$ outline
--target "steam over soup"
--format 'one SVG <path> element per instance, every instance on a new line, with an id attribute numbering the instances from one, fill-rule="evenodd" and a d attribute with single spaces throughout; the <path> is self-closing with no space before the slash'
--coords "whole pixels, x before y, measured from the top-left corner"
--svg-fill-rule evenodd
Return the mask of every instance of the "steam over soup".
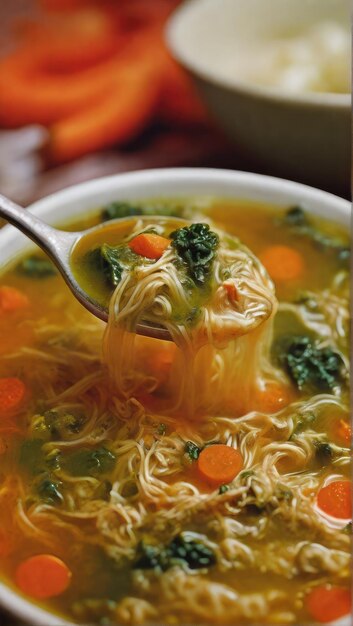
<path id="1" fill-rule="evenodd" d="M 107 222 L 97 238 L 84 240 L 73 253 L 74 274 L 93 299 L 110 308 L 108 326 L 95 319 L 76 302 L 49 262 L 37 253 L 21 260 L 2 275 L 0 287 L 0 559 L 3 582 L 42 606 L 77 623 L 131 624 L 158 623 L 288 624 L 332 621 L 349 613 L 351 508 L 348 331 L 349 260 L 348 235 L 332 224 L 310 217 L 299 206 L 275 210 L 242 202 L 202 201 L 158 201 L 136 205 L 115 202 L 74 228 Z M 155 340 L 136 334 L 140 324 L 148 322 L 167 328 L 172 341 Z M 128 218 L 120 223 L 109 221 L 117 217 Z"/>

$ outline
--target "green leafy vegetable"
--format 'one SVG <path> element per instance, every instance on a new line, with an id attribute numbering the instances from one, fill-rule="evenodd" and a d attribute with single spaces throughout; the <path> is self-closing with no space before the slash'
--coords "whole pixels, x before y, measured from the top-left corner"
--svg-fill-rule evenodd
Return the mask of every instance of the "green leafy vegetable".
<path id="1" fill-rule="evenodd" d="M 64 468 L 73 476 L 93 476 L 101 474 L 105 474 L 112 470 L 115 466 L 116 458 L 114 454 L 104 447 L 96 449 L 83 448 L 76 452 L 70 453 L 64 458 L 62 463 Z"/>
<path id="2" fill-rule="evenodd" d="M 331 445 L 327 442 L 314 441 L 315 450 L 317 459 L 320 464 L 324 466 L 328 465 L 332 462 L 334 454 Z"/>
<path id="3" fill-rule="evenodd" d="M 198 285 L 204 285 L 208 279 L 211 272 L 213 262 L 219 242 L 219 236 L 211 230 L 207 224 L 197 223 L 186 227 L 181 228 L 172 232 L 169 237 L 172 239 L 172 244 L 180 258 L 183 260 L 187 267 L 190 276 Z"/>
<path id="4" fill-rule="evenodd" d="M 57 272 L 54 266 L 50 260 L 34 255 L 33 255 L 22 260 L 17 267 L 17 270 L 21 273 L 29 277 L 37 279 L 42 279 L 57 275 Z"/>
<path id="5" fill-rule="evenodd" d="M 56 504 L 62 500 L 62 496 L 60 490 L 61 483 L 57 481 L 52 480 L 49 478 L 44 478 L 40 483 L 37 490 L 40 497 L 44 501 L 49 504 Z"/>
<path id="6" fill-rule="evenodd" d="M 52 438 L 65 440 L 70 439 L 80 432 L 82 429 L 86 420 L 83 416 L 76 416 L 65 411 L 57 410 L 51 410 L 43 413 L 43 415 L 35 415 L 32 419 L 31 430 L 36 436 L 47 440 Z"/>
<path id="7" fill-rule="evenodd" d="M 164 436 L 166 433 L 167 428 L 165 424 L 163 423 L 159 423 L 157 426 L 157 434 L 161 436 Z"/>
<path id="8" fill-rule="evenodd" d="M 291 339 L 281 359 L 288 372 L 288 373 L 299 389 L 303 389 L 307 385 L 311 385 L 317 388 L 325 390 L 332 390 L 343 377 L 344 364 L 341 356 L 328 347 L 322 348 L 318 348 L 313 340 L 305 336 L 299 336 Z"/>
<path id="9" fill-rule="evenodd" d="M 162 548 L 141 543 L 139 549 L 140 555 L 134 564 L 134 569 L 158 569 L 164 571 L 175 565 L 187 566 L 190 569 L 194 570 L 209 567 L 216 563 L 216 558 L 212 550 L 204 543 L 200 540 L 195 538 L 194 533 L 182 533 L 174 538 L 166 547 Z"/>
<path id="10" fill-rule="evenodd" d="M 352 522 L 350 522 L 343 528 L 343 532 L 344 532 L 349 535 L 352 535 L 352 531 L 353 525 L 352 527 Z"/>
<path id="11" fill-rule="evenodd" d="M 122 245 L 115 247 L 110 246 L 104 243 L 101 247 L 94 250 L 89 253 L 90 259 L 90 264 L 95 266 L 105 277 L 108 282 L 114 287 L 118 285 L 122 277 L 123 271 L 131 268 L 141 262 L 141 258 L 137 255 L 126 245 Z"/>
<path id="12" fill-rule="evenodd" d="M 291 228 L 295 233 L 309 238 L 319 247 L 326 250 L 332 250 L 340 261 L 347 261 L 350 257 L 350 248 L 340 240 L 329 236 L 322 233 L 313 226 L 303 209 L 298 206 L 296 206 L 289 209 L 286 213 L 283 220 L 284 224 Z"/>
<path id="13" fill-rule="evenodd" d="M 185 445 L 185 453 L 189 456 L 190 460 L 194 461 L 197 460 L 200 454 L 201 450 L 196 444 L 190 441 L 187 441 Z"/>
<path id="14" fill-rule="evenodd" d="M 182 209 L 178 207 L 158 206 L 147 206 L 143 207 L 129 204 L 125 202 L 112 202 L 103 209 L 101 216 L 103 221 L 126 217 L 142 215 L 151 216 L 155 215 L 166 216 L 180 216 L 182 213 Z"/>
<path id="15" fill-rule="evenodd" d="M 219 494 L 221 495 L 225 493 L 229 490 L 229 485 L 224 484 L 219 487 Z"/>
<path id="16" fill-rule="evenodd" d="M 293 494 L 291 490 L 286 487 L 279 485 L 278 484 L 275 491 L 275 495 L 278 500 L 290 502 L 293 498 Z"/>

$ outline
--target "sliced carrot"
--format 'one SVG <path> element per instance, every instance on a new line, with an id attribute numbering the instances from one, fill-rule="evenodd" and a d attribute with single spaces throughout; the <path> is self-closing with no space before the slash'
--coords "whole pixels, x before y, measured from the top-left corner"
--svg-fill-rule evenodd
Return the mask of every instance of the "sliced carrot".
<path id="1" fill-rule="evenodd" d="M 351 445 L 352 436 L 352 432 L 351 425 L 343 419 L 339 419 L 334 425 L 332 431 L 333 429 L 333 436 L 339 440 L 339 441 L 347 446 Z"/>
<path id="2" fill-rule="evenodd" d="M 350 590 L 345 588 L 337 587 L 328 585 L 316 587 L 310 591 L 306 598 L 306 607 L 312 618 L 316 621 L 322 623 L 328 623 L 350 614 L 352 607 L 352 598 Z"/>
<path id="3" fill-rule="evenodd" d="M 29 300 L 26 295 L 17 289 L 9 286 L 0 286 L 0 313 L 11 313 L 21 309 L 26 308 L 29 304 Z"/>
<path id="4" fill-rule="evenodd" d="M 273 280 L 284 281 L 298 279 L 302 274 L 304 270 L 304 262 L 300 253 L 291 247 L 283 245 L 275 245 L 267 248 L 261 253 L 259 258 L 267 270 Z"/>
<path id="5" fill-rule="evenodd" d="M 15 577 L 16 583 L 22 592 L 36 599 L 42 599 L 56 596 L 61 594 L 68 588 L 72 574 L 64 562 L 59 558 L 52 555 L 42 554 L 28 558 L 19 565 L 16 571 Z"/>
<path id="6" fill-rule="evenodd" d="M 166 238 L 153 233 L 142 233 L 130 241 L 129 246 L 135 253 L 150 259 L 159 259 L 163 254 L 170 244 L 170 240 Z"/>
<path id="7" fill-rule="evenodd" d="M 351 483 L 349 480 L 333 481 L 319 490 L 317 498 L 317 503 L 320 509 L 327 514 L 333 517 L 341 519 L 346 519 L 348 520 L 352 518 L 352 506 Z"/>
<path id="8" fill-rule="evenodd" d="M 224 444 L 215 444 L 205 447 L 200 454 L 197 463 L 199 476 L 208 483 L 214 486 L 218 486 L 229 483 L 234 479 L 241 469 L 243 465 L 243 458 L 239 451 L 231 447 Z"/>
<path id="9" fill-rule="evenodd" d="M 264 388 L 257 391 L 254 400 L 254 409 L 268 413 L 277 412 L 282 408 L 289 405 L 293 399 L 293 395 L 290 388 L 276 381 L 267 382 Z"/>
<path id="10" fill-rule="evenodd" d="M 56 123 L 52 128 L 49 150 L 49 156 L 53 162 L 64 162 L 111 145 L 124 143 L 134 138 L 153 118 L 158 98 L 161 77 L 159 65 L 150 59 L 135 58 L 120 71 L 117 68 L 108 93 L 98 102 L 73 116 Z"/>
<path id="11" fill-rule="evenodd" d="M 7 378 L 0 378 L 0 415 L 4 415 L 6 416 L 14 414 L 22 405 L 24 401 L 26 393 L 26 386 L 21 379 L 14 377 Z"/>

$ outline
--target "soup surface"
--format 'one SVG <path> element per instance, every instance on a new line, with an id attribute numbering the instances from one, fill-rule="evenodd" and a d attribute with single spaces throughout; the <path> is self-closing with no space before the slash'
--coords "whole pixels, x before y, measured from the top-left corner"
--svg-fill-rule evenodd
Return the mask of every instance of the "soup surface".
<path id="1" fill-rule="evenodd" d="M 210 225 L 210 232 L 226 233 L 239 239 L 251 252 L 243 252 L 254 265 L 257 283 L 262 282 L 271 304 L 260 327 L 240 337 L 200 345 L 198 331 L 209 323 L 202 316 L 209 299 L 225 284 L 224 305 L 238 310 L 240 288 L 229 287 L 232 276 L 216 270 L 219 257 L 209 267 L 210 291 L 194 290 L 196 278 L 190 287 L 184 266 L 176 265 L 196 302 L 191 317 L 171 308 L 169 321 L 176 343 L 134 337 L 133 312 L 124 323 L 116 301 L 132 289 L 137 307 L 139 282 L 110 284 L 86 255 L 92 249 L 124 243 L 125 232 L 77 250 L 73 262 L 76 275 L 95 299 L 111 304 L 109 328 L 80 307 L 52 266 L 38 251 L 5 269 L 0 280 L 0 560 L 2 581 L 33 601 L 68 620 L 84 624 L 205 623 L 291 624 L 332 621 L 350 613 L 351 476 L 348 359 L 349 239 L 342 229 L 306 214 L 300 207 L 273 208 L 237 201 L 198 199 L 181 201 L 157 200 L 135 205 L 116 202 L 73 225 L 76 230 L 118 217 L 130 217 L 135 226 L 152 215 L 165 216 L 162 235 L 170 239 L 175 217 Z M 244 316 L 253 310 L 249 293 Z M 145 266 L 153 263 L 142 255 Z"/>

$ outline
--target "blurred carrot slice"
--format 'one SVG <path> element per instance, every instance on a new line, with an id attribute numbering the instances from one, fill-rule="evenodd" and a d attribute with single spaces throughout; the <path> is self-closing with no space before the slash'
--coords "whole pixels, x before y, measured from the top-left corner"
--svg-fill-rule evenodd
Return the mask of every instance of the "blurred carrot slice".
<path id="1" fill-rule="evenodd" d="M 149 63 L 142 59 L 135 59 L 130 68 L 126 67 L 120 73 L 116 71 L 115 82 L 108 94 L 93 106 L 55 124 L 52 128 L 49 150 L 49 157 L 54 162 L 64 162 L 111 145 L 124 143 L 135 137 L 152 119 L 156 108 L 160 89 L 160 70 L 158 64 Z"/>
<path id="2" fill-rule="evenodd" d="M 309 613 L 314 620 L 321 623 L 330 623 L 351 613 L 352 605 L 352 601 L 351 590 L 344 588 L 327 585 L 325 586 L 318 586 L 311 590 L 306 598 L 306 605 Z"/>

